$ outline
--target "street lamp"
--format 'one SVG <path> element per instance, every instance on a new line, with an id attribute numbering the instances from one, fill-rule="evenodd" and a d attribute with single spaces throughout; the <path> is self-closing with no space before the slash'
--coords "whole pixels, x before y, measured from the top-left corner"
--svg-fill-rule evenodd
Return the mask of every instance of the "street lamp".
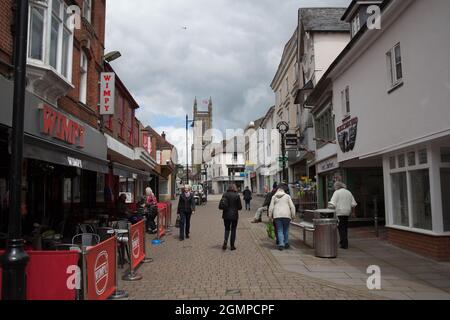
<path id="1" fill-rule="evenodd" d="M 195 126 L 194 125 L 194 120 L 189 120 L 189 116 L 187 114 L 186 116 L 186 179 L 188 186 L 189 184 L 189 162 L 188 143 L 189 138 L 188 140 L 189 123 L 191 123 L 191 127 Z"/>
<path id="2" fill-rule="evenodd" d="M 283 121 L 279 123 L 278 122 L 277 128 L 278 130 L 281 135 L 281 143 L 282 163 L 282 181 L 288 183 L 285 173 L 286 167 L 286 143 L 285 138 L 286 140 L 286 135 L 289 131 L 289 125 L 287 122 Z"/>
<path id="3" fill-rule="evenodd" d="M 114 51 L 107 53 L 103 58 L 105 61 L 109 63 L 121 57 L 121 53 L 118 51 Z"/>
<path id="4" fill-rule="evenodd" d="M 6 252 L 0 259 L 0 263 L 2 267 L 2 296 L 3 300 L 26 300 L 26 277 L 25 272 L 29 259 L 24 249 L 24 242 L 22 234 L 21 219 L 21 200 L 23 153 L 24 129 L 24 116 L 26 77 L 27 44 L 28 34 L 28 24 L 29 0 L 16 0 L 16 10 L 14 28 L 14 86 L 13 109 L 12 134 L 11 142 L 12 148 L 10 182 L 10 206 L 8 228 L 8 238 Z"/>

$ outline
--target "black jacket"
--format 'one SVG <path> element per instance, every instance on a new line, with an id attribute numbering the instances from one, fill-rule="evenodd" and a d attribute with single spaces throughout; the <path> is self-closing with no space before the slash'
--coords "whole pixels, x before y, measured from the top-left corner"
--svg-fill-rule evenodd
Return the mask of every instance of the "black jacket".
<path id="1" fill-rule="evenodd" d="M 191 191 L 190 195 L 191 196 L 187 198 L 185 194 L 186 193 L 182 193 L 179 198 L 179 200 L 177 212 L 178 214 L 185 213 L 193 213 L 191 212 L 195 211 L 195 202 L 194 195 Z"/>
<path id="2" fill-rule="evenodd" d="M 227 192 L 222 196 L 227 199 L 228 207 L 227 209 L 223 210 L 223 213 L 222 218 L 225 220 L 230 220 L 237 221 L 239 217 L 239 211 L 242 210 L 242 204 L 241 199 L 238 193 L 236 192 Z M 223 208 L 218 208 L 221 209 Z"/>
<path id="3" fill-rule="evenodd" d="M 244 189 L 243 196 L 244 196 L 244 200 L 252 200 L 252 193 L 251 191 L 246 189 L 245 191 Z"/>
<path id="4" fill-rule="evenodd" d="M 277 190 L 275 189 L 273 190 L 269 193 L 266 195 L 263 205 L 263 207 L 269 207 L 271 203 L 271 201 L 273 197 L 276 194 Z"/>

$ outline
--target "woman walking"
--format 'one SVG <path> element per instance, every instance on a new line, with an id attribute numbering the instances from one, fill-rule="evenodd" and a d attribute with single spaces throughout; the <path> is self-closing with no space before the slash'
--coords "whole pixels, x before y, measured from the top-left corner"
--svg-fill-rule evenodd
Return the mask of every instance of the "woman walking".
<path id="1" fill-rule="evenodd" d="M 285 184 L 282 184 L 272 199 L 269 209 L 269 218 L 275 222 L 276 227 L 276 231 L 278 235 L 278 249 L 281 251 L 290 247 L 289 242 L 289 228 L 291 220 L 295 218 L 296 209 L 294 204 L 291 198 L 286 191 L 289 187 Z"/>
<path id="2" fill-rule="evenodd" d="M 180 241 L 183 241 L 190 238 L 190 226 L 191 218 L 192 214 L 195 214 L 195 202 L 194 195 L 190 186 L 186 185 L 183 191 L 180 196 L 178 205 L 177 212 L 180 216 L 180 233 L 179 237 Z"/>
<path id="3" fill-rule="evenodd" d="M 235 244 L 236 238 L 236 233 L 238 222 L 239 215 L 239 211 L 242 210 L 242 204 L 241 199 L 237 191 L 237 186 L 233 184 L 229 186 L 227 193 L 226 191 L 221 200 L 218 208 L 224 212 L 222 217 L 224 221 L 225 231 L 224 243 L 222 248 L 226 251 L 228 244 L 228 240 L 230 239 L 231 250 L 233 251 L 236 250 Z M 231 234 L 231 240 L 230 237 L 230 232 Z"/>
<path id="4" fill-rule="evenodd" d="M 252 196 L 252 192 L 248 186 L 247 186 L 244 191 L 243 193 L 245 204 L 245 206 L 246 210 L 251 211 L 251 204 Z"/>

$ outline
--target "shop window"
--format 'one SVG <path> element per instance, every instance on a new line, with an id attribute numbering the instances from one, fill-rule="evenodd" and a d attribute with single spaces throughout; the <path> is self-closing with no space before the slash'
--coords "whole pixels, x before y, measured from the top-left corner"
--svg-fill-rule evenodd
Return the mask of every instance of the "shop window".
<path id="1" fill-rule="evenodd" d="M 418 170 L 410 172 L 412 204 L 413 224 L 414 228 L 429 230 L 432 230 L 432 219 L 431 202 L 430 183 L 429 170 L 428 169 L 424 170 Z"/>
<path id="2" fill-rule="evenodd" d="M 169 194 L 168 185 L 168 180 L 160 180 L 160 194 L 164 195 L 168 195 Z"/>
<path id="3" fill-rule="evenodd" d="M 407 154 L 408 162 L 408 166 L 415 166 L 416 164 L 416 153 L 414 152 L 410 152 Z"/>
<path id="4" fill-rule="evenodd" d="M 96 193 L 96 202 L 101 203 L 105 202 L 105 175 L 101 173 L 99 173 L 97 174 Z"/>
<path id="5" fill-rule="evenodd" d="M 427 164 L 428 162 L 428 156 L 427 149 L 421 149 L 418 154 L 419 156 L 419 164 Z"/>
<path id="6" fill-rule="evenodd" d="M 129 179 L 121 177 L 120 180 L 120 194 L 124 194 L 123 193 L 127 195 L 127 203 L 133 203 L 134 201 L 135 187 L 135 183 L 134 179 Z"/>
<path id="7" fill-rule="evenodd" d="M 396 169 L 396 158 L 394 157 L 390 157 L 390 169 L 392 170 Z"/>
<path id="8" fill-rule="evenodd" d="M 80 176 L 75 176 L 77 177 L 73 178 L 73 203 L 80 203 L 81 201 L 81 190 L 80 186 L 81 184 L 81 180 Z"/>
<path id="9" fill-rule="evenodd" d="M 441 185 L 442 197 L 443 217 L 444 231 L 446 232 L 450 232 L 450 196 L 449 198 L 450 192 L 450 168 L 445 168 L 441 169 Z"/>
<path id="10" fill-rule="evenodd" d="M 392 194 L 393 208 L 393 219 L 394 225 L 409 227 L 409 217 L 408 198 L 407 179 L 407 175 L 405 171 L 400 173 L 396 173 L 391 175 Z"/>
<path id="11" fill-rule="evenodd" d="M 446 148 L 441 148 L 441 162 L 444 163 L 450 163 L 450 147 L 444 147 Z"/>
<path id="12" fill-rule="evenodd" d="M 405 155 L 403 154 L 399 155 L 398 156 L 398 164 L 399 168 L 404 168 L 405 166 Z"/>
<path id="13" fill-rule="evenodd" d="M 66 204 L 71 204 L 72 200 L 72 179 L 70 178 L 66 178 L 64 179 L 63 188 L 63 203 Z"/>

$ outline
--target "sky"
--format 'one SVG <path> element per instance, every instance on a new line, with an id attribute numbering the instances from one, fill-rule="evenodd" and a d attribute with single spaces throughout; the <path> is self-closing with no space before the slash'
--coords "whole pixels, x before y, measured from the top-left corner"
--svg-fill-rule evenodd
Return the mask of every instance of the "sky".
<path id="1" fill-rule="evenodd" d="M 193 101 L 197 97 L 200 109 L 207 109 L 207 105 L 201 102 L 211 97 L 213 102 L 213 127 L 220 130 L 243 128 L 250 122 L 263 116 L 276 99 L 269 85 L 277 70 L 285 44 L 291 37 L 297 24 L 297 10 L 302 7 L 346 7 L 351 0 L 149 0 L 107 1 L 106 42 L 106 52 L 118 50 L 123 56 L 111 64 L 140 106 L 136 116 L 146 125 L 150 125 L 158 132 L 166 132 L 168 140 L 177 147 L 181 164 L 185 159 L 185 118 L 187 113 L 192 119 Z"/>

